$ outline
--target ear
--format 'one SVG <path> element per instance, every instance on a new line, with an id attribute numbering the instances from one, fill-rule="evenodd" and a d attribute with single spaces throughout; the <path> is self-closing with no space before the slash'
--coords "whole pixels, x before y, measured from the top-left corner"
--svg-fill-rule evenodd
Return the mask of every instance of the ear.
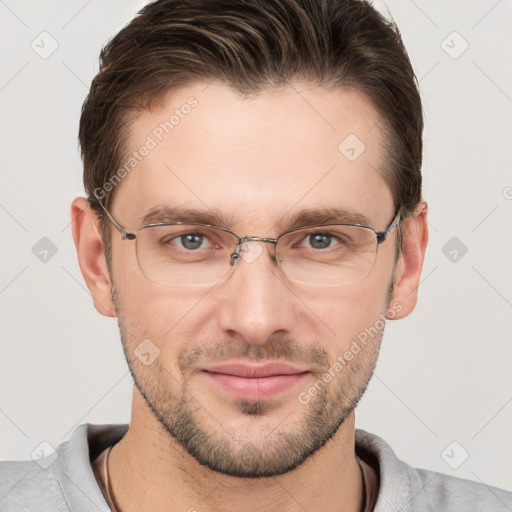
<path id="1" fill-rule="evenodd" d="M 112 299 L 111 286 L 111 281 L 106 262 L 103 245 L 100 234 L 99 221 L 97 214 L 90 206 L 89 201 L 82 197 L 78 197 L 73 200 L 71 207 L 72 232 L 81 271 L 87 286 L 92 296 L 95 308 L 101 314 L 108 317 L 117 317 Z"/>
<path id="2" fill-rule="evenodd" d="M 390 304 L 396 303 L 401 305 L 400 311 L 396 311 L 391 319 L 399 319 L 408 316 L 414 309 L 417 302 L 418 290 L 424 258 L 428 240 L 428 225 L 427 220 L 428 206 L 426 202 L 421 202 L 413 213 L 412 216 L 401 223 L 402 235 L 402 252 L 396 266 L 394 276 L 394 288 Z"/>

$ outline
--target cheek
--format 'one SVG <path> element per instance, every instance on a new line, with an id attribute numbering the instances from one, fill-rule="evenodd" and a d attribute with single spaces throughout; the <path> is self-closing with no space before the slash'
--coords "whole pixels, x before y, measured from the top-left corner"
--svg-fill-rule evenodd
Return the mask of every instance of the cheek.
<path id="1" fill-rule="evenodd" d="M 135 247 L 132 242 L 116 240 L 117 246 L 113 248 L 112 266 L 115 270 L 113 275 L 119 310 L 119 319 L 125 332 L 125 340 L 129 350 L 133 351 L 145 339 L 151 340 L 160 350 L 162 363 L 169 369 L 176 366 L 178 354 L 204 331 L 208 322 L 213 322 L 215 308 L 207 309 L 208 300 L 204 300 L 212 290 L 206 287 L 202 289 L 166 286 L 151 281 L 142 274 L 137 261 Z"/>
<path id="2" fill-rule="evenodd" d="M 120 310 L 119 316 L 126 333 L 126 340 L 132 351 L 143 340 L 148 339 L 160 349 L 160 361 L 169 370 L 177 366 L 179 353 L 190 345 L 190 341 L 198 339 L 204 330 L 208 319 L 210 323 L 214 311 L 205 312 L 204 297 L 209 290 L 198 291 L 193 289 L 165 286 L 150 281 L 143 276 L 137 266 L 134 271 L 126 266 L 116 279 L 116 289 L 119 300 Z"/>
<path id="3" fill-rule="evenodd" d="M 314 336 L 314 341 L 324 346 L 333 358 L 344 352 L 358 336 L 375 326 L 378 321 L 377 328 L 382 327 L 382 316 L 386 310 L 386 299 L 389 276 L 388 272 L 382 275 L 377 274 L 355 285 L 344 287 L 338 290 L 332 289 L 323 293 L 302 291 L 298 294 L 303 302 L 308 307 L 304 309 L 304 324 L 309 324 L 309 334 Z"/>
<path id="4" fill-rule="evenodd" d="M 113 248 L 112 265 L 114 272 L 114 280 L 116 291 L 122 307 L 123 317 L 138 326 L 138 331 L 146 331 L 156 338 L 161 337 L 165 329 L 169 329 L 179 318 L 183 305 L 181 290 L 177 288 L 167 287 L 151 281 L 144 276 L 138 264 L 134 241 L 117 241 L 117 247 Z"/>

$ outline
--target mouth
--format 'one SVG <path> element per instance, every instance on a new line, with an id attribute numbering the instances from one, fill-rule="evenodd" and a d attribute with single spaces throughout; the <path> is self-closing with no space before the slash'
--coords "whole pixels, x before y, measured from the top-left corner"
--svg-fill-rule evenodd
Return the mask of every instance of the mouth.
<path id="1" fill-rule="evenodd" d="M 273 398 L 291 389 L 304 379 L 311 372 L 283 363 L 268 362 L 261 365 L 256 365 L 240 363 L 221 364 L 202 369 L 202 372 L 214 386 L 236 398 L 249 401 L 261 401 Z"/>

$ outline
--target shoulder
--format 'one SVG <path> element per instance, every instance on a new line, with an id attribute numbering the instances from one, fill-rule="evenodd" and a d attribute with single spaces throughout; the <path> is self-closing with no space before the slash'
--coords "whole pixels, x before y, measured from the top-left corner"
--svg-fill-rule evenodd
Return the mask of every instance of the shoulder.
<path id="1" fill-rule="evenodd" d="M 512 511 L 512 493 L 486 484 L 482 482 L 477 482 L 423 469 L 413 468 L 409 466 L 408 470 L 413 494 L 411 501 L 420 505 L 435 504 L 437 510 L 450 511 L 474 511 L 485 512 Z"/>
<path id="2" fill-rule="evenodd" d="M 37 510 L 58 511 L 69 511 L 66 503 L 56 474 L 52 465 L 45 467 L 32 460 L 24 461 L 8 461 L 0 462 L 0 489 L 2 489 L 2 495 L 0 499 L 0 510 L 17 511 L 33 511 Z"/>
<path id="3" fill-rule="evenodd" d="M 389 445 L 380 437 L 360 429 L 356 429 L 355 436 L 356 453 L 370 463 L 378 473 L 380 482 L 375 512 L 394 512 L 399 510 L 403 512 L 421 512 L 425 511 L 446 512 L 474 511 L 483 512 L 510 512 L 512 508 L 512 493 L 483 483 L 468 480 L 425 469 L 415 468 L 400 460 Z"/>
<path id="4" fill-rule="evenodd" d="M 83 424 L 75 429 L 69 441 L 62 442 L 54 452 L 34 460 L 0 462 L 0 511 L 21 512 L 43 511 L 48 512 L 62 512 L 71 510 L 78 512 L 93 510 L 107 512 L 109 509 L 94 475 L 91 461 L 108 446 L 120 440 L 128 430 L 128 425 L 122 424 L 101 425 Z"/>

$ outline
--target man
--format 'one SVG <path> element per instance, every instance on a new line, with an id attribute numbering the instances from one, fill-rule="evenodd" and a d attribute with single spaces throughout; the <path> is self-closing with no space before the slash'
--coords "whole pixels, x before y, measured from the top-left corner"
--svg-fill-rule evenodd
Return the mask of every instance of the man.
<path id="1" fill-rule="evenodd" d="M 82 273 L 100 314 L 118 318 L 124 351 L 135 384 L 130 425 L 81 425 L 45 469 L 33 462 L 1 463 L 1 486 L 10 490 L 1 502 L 4 510 L 230 511 L 407 511 L 512 510 L 512 493 L 409 466 L 399 460 L 383 439 L 355 428 L 355 407 L 366 389 L 376 363 L 386 321 L 404 318 L 414 309 L 427 241 L 427 206 L 421 196 L 422 112 L 414 74 L 397 31 L 364 1 L 277 0 L 225 2 L 160 0 L 145 7 L 101 52 L 101 66 L 82 109 L 80 134 L 87 198 L 76 198 L 72 203 L 73 234 Z"/>

